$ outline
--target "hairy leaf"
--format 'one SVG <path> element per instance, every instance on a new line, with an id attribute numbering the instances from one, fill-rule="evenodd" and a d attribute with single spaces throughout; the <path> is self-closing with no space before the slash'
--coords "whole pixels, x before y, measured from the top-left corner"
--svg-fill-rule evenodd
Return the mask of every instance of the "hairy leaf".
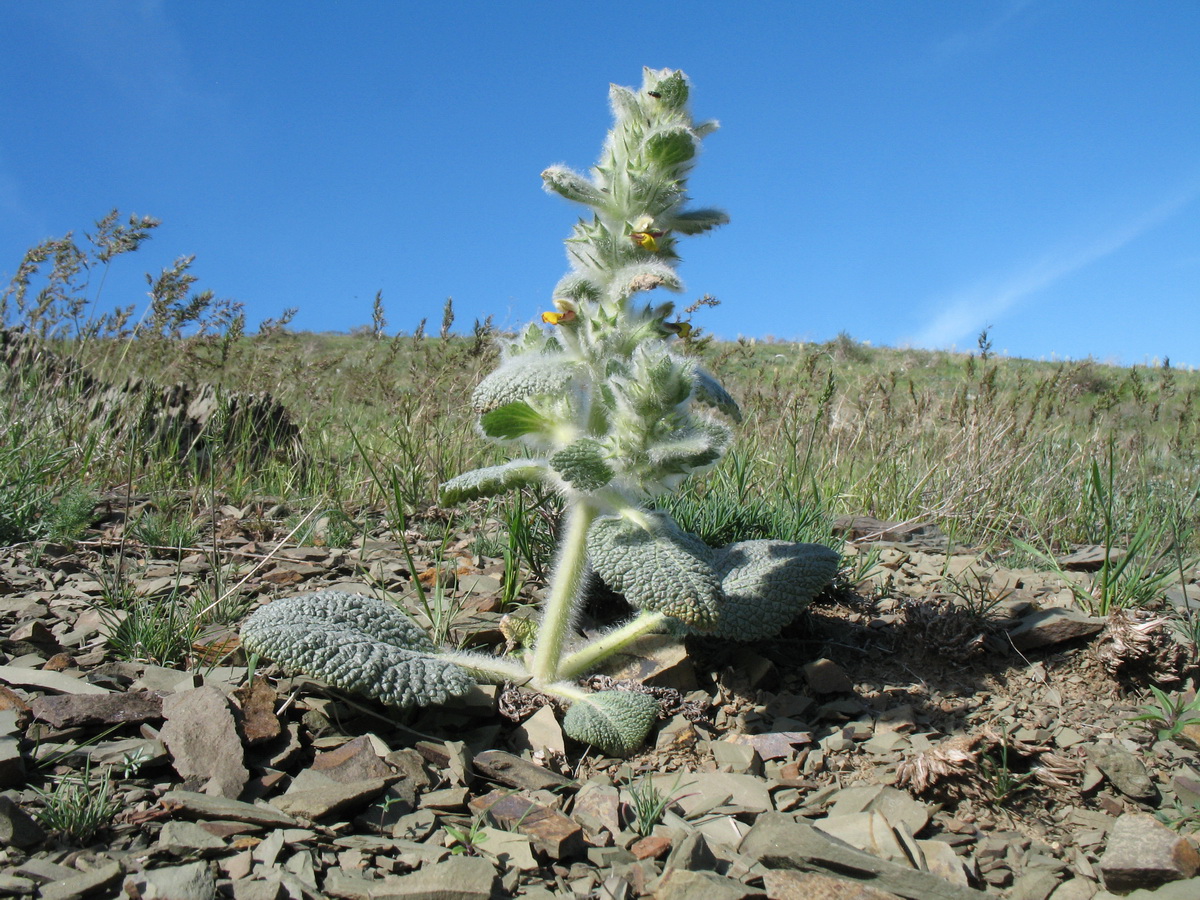
<path id="1" fill-rule="evenodd" d="M 544 462 L 519 459 L 503 464 L 470 471 L 451 479 L 440 486 L 439 493 L 441 504 L 448 506 L 481 497 L 492 496 L 512 489 L 541 483 L 547 474 Z"/>
<path id="2" fill-rule="evenodd" d="M 484 413 L 480 418 L 480 426 L 484 434 L 489 437 L 505 440 L 515 439 L 523 435 L 545 431 L 549 423 L 543 416 L 525 402 L 513 402 Z"/>
<path id="3" fill-rule="evenodd" d="M 823 545 L 770 540 L 736 542 L 713 552 L 712 564 L 719 578 L 724 596 L 720 604 L 714 635 L 740 641 L 748 641 L 777 635 L 835 577 L 840 561 L 840 554 Z"/>
<path id="4" fill-rule="evenodd" d="M 643 742 L 658 715 L 659 703 L 651 694 L 624 691 L 605 691 L 591 694 L 571 705 L 563 719 L 563 731 L 577 741 L 591 744 L 607 754 L 623 756 L 637 749 Z"/>
<path id="5" fill-rule="evenodd" d="M 673 268 L 661 262 L 651 260 L 637 262 L 622 267 L 614 272 L 611 279 L 609 292 L 613 300 L 661 287 L 669 291 L 678 292 L 683 290 L 683 284 Z"/>
<path id="6" fill-rule="evenodd" d="M 684 622 L 693 629 L 703 631 L 711 628 L 716 619 L 720 588 L 719 581 L 709 562 L 709 548 L 696 538 L 679 530 L 669 516 L 658 512 L 646 514 L 651 524 L 650 532 L 626 518 L 604 517 L 596 519 L 588 533 L 588 553 L 594 569 L 612 589 L 621 593 L 635 606 L 661 612 Z"/>
<path id="7" fill-rule="evenodd" d="M 694 389 L 694 381 L 691 366 L 689 362 L 660 348 L 656 351 L 646 351 L 643 344 L 634 351 L 631 370 L 627 375 L 609 374 L 612 385 L 632 414 L 657 421 L 687 399 Z"/>
<path id="8" fill-rule="evenodd" d="M 551 166 L 541 173 L 545 188 L 573 201 L 596 207 L 604 207 L 609 199 L 587 178 L 563 166 Z"/>
<path id="9" fill-rule="evenodd" d="M 563 354 L 525 354 L 509 358 L 498 368 L 483 379 L 475 389 L 472 396 L 473 407 L 480 412 L 487 412 L 532 396 L 562 394 L 579 372 L 579 367 Z"/>
<path id="10" fill-rule="evenodd" d="M 719 382 L 711 374 L 697 367 L 694 371 L 694 396 L 697 401 L 729 416 L 736 422 L 742 422 L 742 415 L 737 403 Z"/>
<path id="11" fill-rule="evenodd" d="M 676 430 L 660 441 L 648 447 L 651 461 L 665 471 L 674 472 L 688 472 L 710 465 L 720 459 L 732 437 L 730 430 L 714 421 Z"/>
<path id="12" fill-rule="evenodd" d="M 242 637 L 245 647 L 286 667 L 304 672 L 337 687 L 373 697 L 393 706 L 422 706 L 443 703 L 447 697 L 465 694 L 475 683 L 464 669 L 434 656 L 435 648 L 427 634 L 397 608 L 371 597 L 332 590 L 273 601 L 252 614 L 243 625 Z"/>
<path id="13" fill-rule="evenodd" d="M 587 438 L 578 440 L 554 454 L 549 461 L 551 466 L 575 489 L 584 492 L 597 490 L 608 484 L 615 474 L 606 461 L 603 448 L 595 441 Z"/>
<path id="14" fill-rule="evenodd" d="M 696 155 L 697 141 L 690 129 L 682 125 L 677 125 L 664 128 L 649 135 L 644 146 L 644 152 L 647 158 L 657 165 L 666 168 L 678 166 L 689 161 Z"/>
<path id="15" fill-rule="evenodd" d="M 690 235 L 698 234 L 729 223 L 729 217 L 724 211 L 706 208 L 675 213 L 669 218 L 669 227 L 681 234 Z"/>

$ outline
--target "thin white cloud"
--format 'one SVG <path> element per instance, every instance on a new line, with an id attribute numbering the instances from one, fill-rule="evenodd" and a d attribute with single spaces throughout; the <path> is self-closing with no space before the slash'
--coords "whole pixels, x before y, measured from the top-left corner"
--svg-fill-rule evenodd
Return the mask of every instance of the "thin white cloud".
<path id="1" fill-rule="evenodd" d="M 995 16 L 976 28 L 963 30 L 950 35 L 937 42 L 933 48 L 935 57 L 944 59 L 991 49 L 1008 26 L 1034 4 L 1037 0 L 1010 0 L 1001 5 Z"/>
<path id="2" fill-rule="evenodd" d="M 1121 226 L 1093 240 L 1080 249 L 1054 253 L 997 283 L 983 282 L 955 292 L 937 304 L 942 309 L 924 327 L 907 341 L 910 345 L 932 348 L 944 348 L 973 338 L 984 328 L 1014 307 L 1066 277 L 1117 251 L 1177 213 L 1200 196 L 1200 185 L 1193 184 Z"/>
<path id="3" fill-rule="evenodd" d="M 41 40 L 57 45 L 59 50 L 68 54 L 86 75 L 105 87 L 122 106 L 145 112 L 159 119 L 173 119 L 195 113 L 196 104 L 204 100 L 204 94 L 194 86 L 188 51 L 179 28 L 171 19 L 171 8 L 162 0 L 142 0 L 136 3 L 78 3 L 61 6 L 33 6 L 29 16 L 41 33 Z"/>

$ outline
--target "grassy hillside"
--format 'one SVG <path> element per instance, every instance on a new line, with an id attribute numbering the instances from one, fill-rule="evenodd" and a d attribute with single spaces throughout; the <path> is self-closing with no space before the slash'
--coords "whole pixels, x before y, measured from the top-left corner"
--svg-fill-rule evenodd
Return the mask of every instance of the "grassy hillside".
<path id="1" fill-rule="evenodd" d="M 289 332 L 289 312 L 249 332 L 241 306 L 195 291 L 186 256 L 151 282 L 149 309 L 134 323 L 132 307 L 92 316 L 110 258 L 135 249 L 157 223 L 143 217 L 121 226 L 114 213 L 100 222 L 85 251 L 69 237 L 30 249 L 0 300 L 0 325 L 16 326 L 24 337 L 8 341 L 5 389 L 0 405 L 0 539 L 6 543 L 68 535 L 87 519 L 88 502 L 116 489 L 151 497 L 164 516 L 185 520 L 216 504 L 285 503 L 308 514 L 364 521 L 390 504 L 412 517 L 433 504 L 438 482 L 497 456 L 473 431 L 469 393 L 497 359 L 497 339 L 488 321 L 455 332 L 453 306 L 447 301 L 439 325 L 389 337 L 382 302 L 377 299 L 373 324 L 352 335 Z M 830 518 L 846 513 L 935 521 L 957 542 L 1008 552 L 1016 538 L 1050 550 L 1150 531 L 1151 544 L 1176 556 L 1197 552 L 1199 374 L 1162 366 L 1121 368 L 1088 361 L 1051 363 L 994 357 L 984 334 L 976 352 L 967 354 L 867 347 L 844 335 L 822 345 L 745 340 L 722 344 L 693 336 L 679 343 L 730 388 L 745 412 L 735 451 L 672 503 L 688 522 L 725 519 L 760 532 L 790 530 L 796 536 L 827 539 Z M 488 516 L 511 522 L 542 501 L 529 497 L 465 515 L 463 529 Z M 252 410 L 245 395 L 265 393 L 283 407 Z M 216 386 L 203 402 L 172 384 Z M 197 403 L 210 407 L 200 425 L 188 418 Z"/>
<path id="2" fill-rule="evenodd" d="M 961 542 L 1003 548 L 1013 536 L 1057 547 L 1099 541 L 1102 522 L 1090 467 L 1099 464 L 1107 486 L 1111 452 L 1112 503 L 1119 531 L 1132 532 L 1143 519 L 1167 523 L 1194 550 L 1199 375 L 1163 368 L 1118 368 L 1089 361 L 1044 363 L 967 354 L 870 348 L 843 337 L 827 344 L 713 343 L 692 350 L 736 395 L 746 414 L 734 453 L 690 491 L 692 498 L 762 498 L 819 511 L 825 517 L 861 512 L 892 519 L 932 519 Z M 496 360 L 496 341 L 480 326 L 475 337 L 273 333 L 46 342 L 59 364 L 12 369 L 1 413 L 10 490 L 14 470 L 42 472 L 36 480 L 56 495 L 105 491 L 131 481 L 137 492 L 194 498 L 210 492 L 235 505 L 256 496 L 282 499 L 303 507 L 336 507 L 354 513 L 381 503 L 380 484 L 394 474 L 409 514 L 433 503 L 437 483 L 496 454 L 473 433 L 469 391 Z M 281 402 L 298 428 L 302 455 L 282 453 L 253 461 L 237 440 L 227 442 L 211 462 L 168 451 L 133 430 L 99 430 L 87 417 L 87 403 L 72 373 L 79 368 L 109 384 L 135 375 L 160 385 L 208 382 L 225 392 L 268 392 Z"/>

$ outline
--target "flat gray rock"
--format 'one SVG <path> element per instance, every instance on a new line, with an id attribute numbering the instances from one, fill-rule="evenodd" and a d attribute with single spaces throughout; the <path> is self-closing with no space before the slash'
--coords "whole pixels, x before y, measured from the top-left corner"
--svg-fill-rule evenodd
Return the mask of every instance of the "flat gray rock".
<path id="1" fill-rule="evenodd" d="M 1033 612 L 1019 620 L 1018 625 L 1008 633 L 1013 645 L 1020 650 L 1035 649 L 1094 635 L 1102 630 L 1106 622 L 1105 618 L 1088 616 L 1076 610 L 1056 607 Z"/>
<path id="2" fill-rule="evenodd" d="M 340 813 L 353 811 L 367 805 L 386 788 L 389 780 L 381 777 L 347 784 L 332 783 L 311 789 L 287 793 L 272 800 L 272 805 L 290 815 L 313 820 Z"/>
<path id="3" fill-rule="evenodd" d="M 492 780 L 508 786 L 526 790 L 560 789 L 575 784 L 568 778 L 513 754 L 500 750 L 489 750 L 478 754 L 473 759 L 473 765 L 477 773 Z"/>
<path id="4" fill-rule="evenodd" d="M 41 900 L 77 900 L 98 895 L 115 896 L 117 887 L 122 879 L 122 869 L 116 861 L 100 865 L 91 871 L 50 883 L 43 886 L 40 895 Z"/>
<path id="5" fill-rule="evenodd" d="M 908 855 L 888 820 L 879 812 L 871 810 L 862 812 L 834 815 L 812 822 L 815 828 L 856 848 L 870 853 L 883 859 L 907 865 Z"/>
<path id="6" fill-rule="evenodd" d="M 392 770 L 377 753 L 369 736 L 364 735 L 350 741 L 338 748 L 320 753 L 314 760 L 312 769 L 322 774 L 330 780 L 345 784 L 392 776 Z"/>
<path id="7" fill-rule="evenodd" d="M 110 690 L 64 673 L 37 669 L 30 669 L 8 665 L 0 665 L 0 682 L 25 687 L 33 687 L 53 691 L 58 693 L 99 695 L 112 693 Z"/>
<path id="8" fill-rule="evenodd" d="M 10 874 L 0 873 L 0 893 L 6 896 L 31 896 L 37 892 L 37 883 L 31 879 Z"/>
<path id="9" fill-rule="evenodd" d="M 664 867 L 664 874 L 674 869 L 693 871 L 713 870 L 716 866 L 717 859 L 704 835 L 699 832 L 692 832 L 686 836 L 673 847 Z"/>
<path id="10" fill-rule="evenodd" d="M 761 896 L 761 892 L 738 881 L 712 872 L 691 871 L 679 869 L 665 873 L 653 895 L 656 900 L 744 900 L 748 898 Z"/>
<path id="11" fill-rule="evenodd" d="M 604 671 L 618 681 L 630 680 L 657 687 L 671 688 L 685 692 L 695 689 L 697 685 L 695 670 L 683 639 L 675 636 L 651 634 L 640 637 L 612 657 L 612 662 L 607 665 Z"/>
<path id="12" fill-rule="evenodd" d="M 750 775 L 720 772 L 693 772 L 681 774 L 653 776 L 654 785 L 658 790 L 676 797 L 679 806 L 687 816 L 700 815 L 713 809 L 726 806 L 737 807 L 740 812 L 753 813 L 764 813 L 774 809 L 765 779 Z"/>
<path id="13" fill-rule="evenodd" d="M 0 789 L 23 784 L 26 778 L 26 769 L 23 755 L 20 748 L 20 741 L 18 737 L 7 735 L 0 735 Z"/>
<path id="14" fill-rule="evenodd" d="M 167 720 L 161 731 L 160 738 L 171 754 L 176 771 L 183 777 L 198 776 L 208 779 L 204 788 L 205 793 L 236 800 L 249 780 L 249 772 L 244 764 L 244 752 L 233 715 L 226 697 L 218 688 L 207 685 L 169 696 L 163 702 L 163 714 Z"/>
<path id="15" fill-rule="evenodd" d="M 207 851 L 223 851 L 226 847 L 226 842 L 196 823 L 184 821 L 167 821 L 159 832 L 158 847 L 176 856 L 186 856 Z"/>
<path id="16" fill-rule="evenodd" d="M 11 846 L 23 849 L 41 843 L 46 837 L 44 830 L 26 811 L 6 795 L 0 795 L 0 846 Z"/>
<path id="17" fill-rule="evenodd" d="M 144 900 L 212 900 L 216 895 L 216 883 L 210 866 L 204 862 L 196 862 L 183 865 L 151 869 L 127 877 L 124 886 L 127 896 L 136 896 Z"/>
<path id="18" fill-rule="evenodd" d="M 769 869 L 793 869 L 867 881 L 873 886 L 912 900 L 978 900 L 978 892 L 948 883 L 939 877 L 880 859 L 825 834 L 806 821 L 798 821 L 782 813 L 767 813 L 760 816 L 740 845 L 739 852 L 756 860 Z"/>
<path id="19" fill-rule="evenodd" d="M 811 691 L 816 694 L 852 692 L 853 684 L 841 666 L 831 660 L 822 658 L 806 664 L 803 668 L 808 685 Z"/>
<path id="20" fill-rule="evenodd" d="M 1149 814 L 1126 814 L 1118 818 L 1110 833 L 1108 843 L 1099 865 L 1107 890 L 1124 892 L 1142 888 L 1154 888 L 1169 882 L 1192 878 L 1200 869 L 1200 855 L 1190 841 L 1165 826 Z"/>
<path id="21" fill-rule="evenodd" d="M 298 827 L 297 820 L 277 809 L 194 792 L 177 790 L 168 792 L 162 796 L 163 803 L 177 805 L 181 811 L 201 818 L 231 821 L 274 827 Z"/>
<path id="22" fill-rule="evenodd" d="M 1092 896 L 1094 900 L 1193 900 L 1200 895 L 1200 878 L 1193 878 L 1185 881 L 1178 881 L 1169 883 L 1154 890 L 1139 889 L 1126 894 L 1117 895 L 1104 890 Z"/>
<path id="23" fill-rule="evenodd" d="M 279 900 L 290 896 L 278 875 L 270 874 L 263 878 L 240 878 L 232 881 L 232 889 L 234 900 Z M 337 894 L 332 894 L 332 896 L 344 896 Z M 370 895 L 364 894 L 364 898 Z"/>
<path id="24" fill-rule="evenodd" d="M 931 817 L 929 804 L 913 799 L 908 793 L 886 785 L 878 784 L 845 788 L 838 793 L 829 814 L 830 818 L 851 813 L 874 811 L 882 814 L 892 827 L 904 823 L 913 835 L 920 833 L 928 823 Z"/>
<path id="25" fill-rule="evenodd" d="M 371 893 L 372 900 L 466 900 L 491 900 L 497 879 L 497 873 L 492 863 L 484 858 L 460 856 L 450 858 L 438 863 L 424 865 L 416 872 L 410 875 L 386 879 L 382 892 L 378 889 Z"/>
<path id="26" fill-rule="evenodd" d="M 39 697 L 30 702 L 30 708 L 36 718 L 58 728 L 104 725 L 113 725 L 162 718 L 162 696 L 155 692 L 143 691 L 138 692 L 98 695 L 77 693 Z"/>
<path id="27" fill-rule="evenodd" d="M 1102 742 L 1098 742 L 1087 747 L 1088 760 L 1106 776 L 1117 790 L 1135 800 L 1149 800 L 1157 796 L 1157 791 L 1144 764 L 1134 755 L 1117 744 Z"/>
<path id="28" fill-rule="evenodd" d="M 1066 570 L 1083 571 L 1097 571 L 1102 568 L 1107 557 L 1110 565 L 1126 556 L 1126 550 L 1119 548 L 1113 548 L 1106 554 L 1105 548 L 1101 545 L 1088 545 L 1080 547 L 1069 554 L 1056 559 L 1057 565 Z"/>
<path id="29" fill-rule="evenodd" d="M 769 900 L 899 900 L 897 895 L 863 883 L 816 873 L 804 873 L 786 870 L 774 870 L 764 873 L 764 888 Z"/>

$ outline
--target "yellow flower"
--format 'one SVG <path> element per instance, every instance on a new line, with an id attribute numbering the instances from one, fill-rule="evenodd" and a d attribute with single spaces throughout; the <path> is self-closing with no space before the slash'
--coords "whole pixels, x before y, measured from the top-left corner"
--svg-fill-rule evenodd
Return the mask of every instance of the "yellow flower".
<path id="1" fill-rule="evenodd" d="M 693 329 L 692 325 L 688 322 L 663 322 L 662 325 L 665 330 L 669 332 L 677 335 L 682 338 L 687 338 L 691 333 Z"/>
<path id="2" fill-rule="evenodd" d="M 651 252 L 656 252 L 661 248 L 657 241 L 667 233 L 662 230 L 654 230 L 654 221 L 651 216 L 643 215 L 634 223 L 630 237 L 634 244 Z"/>
<path id="3" fill-rule="evenodd" d="M 657 231 L 659 232 L 635 232 L 630 235 L 631 240 L 637 245 L 651 252 L 656 252 L 660 249 L 658 244 L 657 239 L 663 236 L 665 232 Z"/>
<path id="4" fill-rule="evenodd" d="M 543 312 L 541 316 L 543 322 L 548 324 L 557 325 L 573 321 L 576 317 L 574 310 L 567 310 L 562 312 Z"/>

